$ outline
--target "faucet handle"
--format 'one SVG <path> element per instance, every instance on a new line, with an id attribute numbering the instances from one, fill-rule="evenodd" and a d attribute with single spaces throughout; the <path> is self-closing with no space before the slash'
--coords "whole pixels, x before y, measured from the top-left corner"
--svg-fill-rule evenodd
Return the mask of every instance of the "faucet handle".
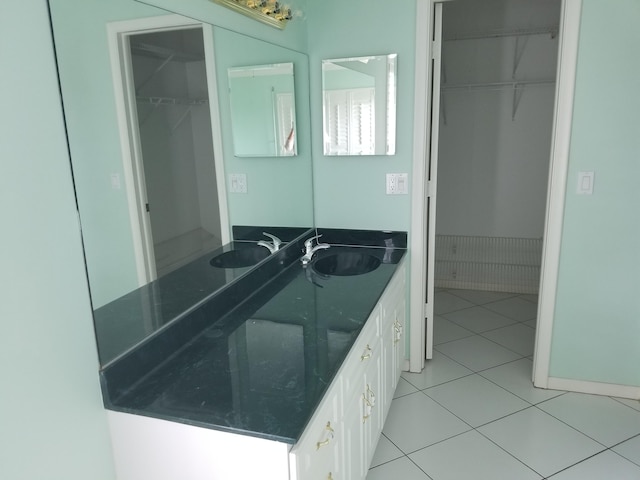
<path id="1" fill-rule="evenodd" d="M 263 234 L 271 239 L 273 243 L 273 245 L 276 249 L 277 250 L 278 248 L 282 243 L 281 239 L 273 235 L 266 232 L 262 232 Z"/>
<path id="2" fill-rule="evenodd" d="M 314 239 L 315 240 L 321 237 L 323 235 L 321 234 L 311 237 L 304 242 L 304 245 L 307 250 L 310 250 L 312 247 Z"/>

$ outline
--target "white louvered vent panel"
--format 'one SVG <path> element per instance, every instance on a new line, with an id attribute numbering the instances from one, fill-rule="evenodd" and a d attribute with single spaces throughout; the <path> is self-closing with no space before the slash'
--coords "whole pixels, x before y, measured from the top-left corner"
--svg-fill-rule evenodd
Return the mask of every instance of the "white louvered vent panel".
<path id="1" fill-rule="evenodd" d="M 435 287 L 469 289 L 520 293 L 538 293 L 542 249 L 542 239 L 443 235 L 436 235 Z"/>

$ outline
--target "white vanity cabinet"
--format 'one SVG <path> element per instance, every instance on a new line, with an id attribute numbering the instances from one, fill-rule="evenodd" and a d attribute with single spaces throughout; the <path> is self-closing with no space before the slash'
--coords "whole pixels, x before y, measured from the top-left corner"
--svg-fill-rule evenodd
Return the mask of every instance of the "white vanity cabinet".
<path id="1" fill-rule="evenodd" d="M 405 341 L 404 334 L 406 306 L 405 267 L 401 264 L 395 274 L 341 367 L 337 376 L 300 440 L 290 451 L 291 480 L 364 480 L 366 476 L 382 430 L 404 362 Z"/>
<path id="2" fill-rule="evenodd" d="M 401 262 L 297 443 L 293 446 L 285 443 L 116 411 L 108 412 L 118 480 L 235 480 L 241 478 L 257 478 L 268 480 L 365 480 L 404 363 L 405 287 L 405 266 Z"/>

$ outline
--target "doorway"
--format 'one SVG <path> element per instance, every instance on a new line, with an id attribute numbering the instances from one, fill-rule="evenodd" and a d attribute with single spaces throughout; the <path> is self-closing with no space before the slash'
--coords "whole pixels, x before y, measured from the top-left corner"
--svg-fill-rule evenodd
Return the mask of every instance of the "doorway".
<path id="1" fill-rule="evenodd" d="M 120 112 L 120 125 L 125 172 L 130 214 L 140 285 L 165 275 L 229 241 L 228 219 L 219 125 L 211 27 L 175 16 L 162 17 L 110 24 L 110 36 L 112 40 L 112 62 L 115 58 L 114 81 Z"/>
<path id="2" fill-rule="evenodd" d="M 554 103 L 560 9 L 560 0 L 493 0 L 481 3 L 458 0 L 443 4 L 440 113 L 438 134 L 437 199 L 434 284 L 430 287 L 450 291 L 439 296 L 470 291 L 495 292 L 485 298 L 504 298 L 503 306 L 519 307 L 522 294 L 537 302 L 540 275 Z M 499 311 L 500 303 L 490 304 Z"/>
<path id="3" fill-rule="evenodd" d="M 551 98 L 559 102 L 557 107 L 553 104 L 546 123 L 550 137 L 546 144 L 546 169 L 549 164 L 549 145 L 553 146 L 551 165 L 555 165 L 549 176 L 549 194 L 542 193 L 542 204 L 548 203 L 541 215 L 545 224 L 543 262 L 544 293 L 540 300 L 540 309 L 544 314 L 542 348 L 547 349 L 550 319 L 548 315 L 553 302 L 553 282 L 550 276 L 557 267 L 556 251 L 560 233 L 558 219 L 561 215 L 563 199 L 561 192 L 563 188 L 559 182 L 564 174 L 565 150 L 562 136 L 570 122 L 570 112 L 567 108 L 574 68 L 573 44 L 577 34 L 579 11 L 571 2 L 550 0 L 545 2 L 507 1 L 480 2 L 476 7 L 487 11 L 467 12 L 463 19 L 467 38 L 449 38 L 453 42 L 469 40 L 481 32 L 479 22 L 507 19 L 507 27 L 494 26 L 484 35 L 491 39 L 513 36 L 509 69 L 504 70 L 510 77 L 505 81 L 467 82 L 455 85 L 446 77 L 447 67 L 442 68 L 444 78 L 431 73 L 441 71 L 440 47 L 444 44 L 441 27 L 437 17 L 443 5 L 456 5 L 460 8 L 476 2 L 455 1 L 441 3 L 431 0 L 418 1 L 418 17 L 430 25 L 423 33 L 419 30 L 417 36 L 418 57 L 431 58 L 431 62 L 416 66 L 416 103 L 425 104 L 425 111 L 416 111 L 414 120 L 416 139 L 414 146 L 415 157 L 428 159 L 429 163 L 414 162 L 412 203 L 419 206 L 412 215 L 411 242 L 424 245 L 429 237 L 433 236 L 433 245 L 423 251 L 414 248 L 412 255 L 414 264 L 422 265 L 423 269 L 412 269 L 411 295 L 423 297 L 425 290 L 433 295 L 435 280 L 425 281 L 434 277 L 435 228 L 430 228 L 436 217 L 437 196 L 439 189 L 437 176 L 437 156 L 439 135 L 432 133 L 451 116 L 453 102 L 445 100 L 443 112 L 430 92 L 440 90 L 440 82 L 466 90 L 489 88 L 484 83 L 497 83 L 492 88 L 504 88 L 506 83 L 511 83 L 511 95 L 508 101 L 509 121 L 513 122 L 521 115 L 527 92 L 512 84 L 522 81 L 516 74 L 521 73 L 523 53 L 531 44 L 520 39 L 524 34 L 536 35 L 543 34 L 553 39 L 566 37 L 562 47 L 563 54 L 559 63 L 559 87 L 554 88 L 548 78 L 524 78 L 532 81 L 524 89 L 551 86 Z M 425 351 L 427 360 L 433 356 L 432 338 L 433 315 L 429 313 L 429 307 L 433 310 L 433 301 L 420 305 L 412 299 L 411 314 L 412 329 L 427 333 L 422 335 L 411 335 L 410 371 L 420 371 L 424 365 Z M 539 3 L 554 10 L 555 27 L 545 31 L 549 25 L 546 21 L 542 32 L 536 31 L 540 25 L 531 22 L 537 15 L 531 8 Z M 509 27 L 508 22 L 518 18 L 517 9 L 524 6 L 526 25 Z M 496 5 L 509 7 L 499 15 L 488 13 Z M 501 55 L 490 58 L 491 63 L 505 56 L 505 50 Z M 485 120 L 483 116 L 474 120 L 481 123 Z M 474 55 L 472 62 L 479 62 L 478 57 Z M 508 108 L 504 100 L 500 108 Z M 420 318 L 427 318 L 422 326 Z M 458 142 L 464 142 L 464 138 L 457 138 Z M 429 117 L 434 114 L 437 122 Z M 495 189 L 487 188 L 490 193 Z"/>

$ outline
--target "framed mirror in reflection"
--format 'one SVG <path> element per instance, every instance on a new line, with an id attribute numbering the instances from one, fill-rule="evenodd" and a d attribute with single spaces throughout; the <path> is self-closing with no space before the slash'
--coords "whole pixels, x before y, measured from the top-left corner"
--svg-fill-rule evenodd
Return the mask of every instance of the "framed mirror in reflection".
<path id="1" fill-rule="evenodd" d="M 231 110 L 231 117 L 235 155 L 239 157 L 253 157 L 292 156 L 296 155 L 296 130 L 294 72 L 293 62 L 288 63 L 228 68 L 228 72 Z"/>
<path id="2" fill-rule="evenodd" d="M 324 155 L 331 156 L 370 155 L 394 155 L 396 142 L 396 73 L 397 53 L 388 55 L 370 56 L 322 60 L 323 109 L 323 131 Z"/>
<path id="3" fill-rule="evenodd" d="M 108 355 L 98 340 L 102 365 L 168 323 L 200 301 L 244 275 L 255 266 L 238 269 L 216 269 L 209 262 L 215 256 L 248 241 L 237 242 L 233 235 L 237 226 L 258 227 L 259 237 L 250 241 L 268 240 L 261 232 L 273 233 L 285 241 L 278 228 L 307 229 L 313 226 L 313 197 L 311 169 L 308 60 L 307 55 L 220 27 L 130 0 L 50 0 L 54 40 L 90 289 L 95 322 L 101 314 L 114 341 Z M 236 65 L 292 64 L 296 72 L 294 98 L 299 117 L 294 121 L 296 161 L 284 157 L 261 163 L 234 156 L 227 71 Z M 245 191 L 231 192 L 230 176 L 243 176 Z M 135 317 L 138 325 L 127 324 Z"/>

